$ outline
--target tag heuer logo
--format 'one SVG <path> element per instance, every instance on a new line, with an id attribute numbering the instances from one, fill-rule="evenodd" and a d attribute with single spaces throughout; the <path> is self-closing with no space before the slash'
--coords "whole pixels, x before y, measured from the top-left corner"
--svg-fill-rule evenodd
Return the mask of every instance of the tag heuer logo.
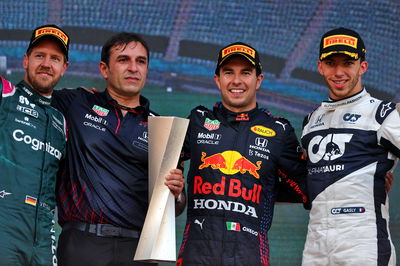
<path id="1" fill-rule="evenodd" d="M 109 112 L 109 110 L 101 107 L 97 105 L 94 105 L 92 109 L 92 110 L 100 116 L 107 116 L 107 115 Z"/>
<path id="2" fill-rule="evenodd" d="M 211 131 L 212 130 L 216 130 L 218 129 L 220 125 L 220 121 L 216 120 L 212 120 L 208 118 L 205 119 L 204 127 Z"/>

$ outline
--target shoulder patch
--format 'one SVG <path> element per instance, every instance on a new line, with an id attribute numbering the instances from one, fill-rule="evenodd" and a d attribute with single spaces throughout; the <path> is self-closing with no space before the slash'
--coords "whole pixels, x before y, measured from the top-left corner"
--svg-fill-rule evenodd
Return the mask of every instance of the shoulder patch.
<path id="1" fill-rule="evenodd" d="M 8 97 L 14 95 L 16 90 L 14 85 L 13 85 L 8 81 L 1 77 L 2 87 L 3 88 L 2 93 L 3 97 Z"/>
<path id="2" fill-rule="evenodd" d="M 198 114 L 202 116 L 206 116 L 204 115 L 209 112 L 209 109 L 201 105 L 196 107 L 191 111 Z"/>
<path id="3" fill-rule="evenodd" d="M 304 128 L 309 122 L 313 113 L 317 110 L 315 108 L 314 110 L 304 117 L 302 125 L 303 130 Z"/>
<path id="4" fill-rule="evenodd" d="M 270 111 L 264 108 L 260 108 L 260 110 L 264 112 L 266 115 L 274 120 L 276 125 L 278 125 L 279 128 L 280 126 L 283 130 L 284 131 L 289 128 L 292 127 L 290 121 L 284 117 L 282 116 L 276 116 L 272 115 Z"/>
<path id="5" fill-rule="evenodd" d="M 376 121 L 381 125 L 388 115 L 396 109 L 396 104 L 392 103 L 393 102 L 382 101 L 378 107 L 376 112 L 375 117 Z"/>

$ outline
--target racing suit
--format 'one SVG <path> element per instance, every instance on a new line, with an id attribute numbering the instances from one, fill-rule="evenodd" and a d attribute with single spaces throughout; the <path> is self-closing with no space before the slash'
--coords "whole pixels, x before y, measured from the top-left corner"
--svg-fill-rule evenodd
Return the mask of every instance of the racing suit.
<path id="1" fill-rule="evenodd" d="M 211 111 L 201 106 L 191 110 L 189 127 L 184 146 L 185 159 L 191 158 L 187 181 L 188 187 L 188 203 L 187 220 L 177 265 L 269 265 L 269 250 L 267 234 L 272 222 L 274 204 L 277 198 L 278 190 L 283 189 L 282 201 L 302 202 L 306 197 L 297 182 L 304 178 L 306 173 L 306 162 L 301 159 L 302 152 L 292 127 L 287 120 L 270 116 L 268 112 L 258 108 L 242 113 L 233 113 L 225 108 L 218 102 Z"/>
<path id="2" fill-rule="evenodd" d="M 65 144 L 66 138 L 65 121 L 62 115 L 50 105 L 50 99 L 40 95 L 22 81 L 16 87 L 1 77 L 0 88 L 1 95 L 0 102 L 0 190 L 0 265 L 57 265 L 57 260 L 55 254 L 56 247 L 54 229 L 55 190 L 56 176 L 60 159 L 65 155 Z"/>
<path id="3" fill-rule="evenodd" d="M 399 108 L 393 103 L 381 101 L 370 96 L 365 90 L 351 97 L 337 101 L 326 101 L 304 120 L 302 142 L 308 156 L 308 176 L 307 181 L 310 200 L 312 205 L 309 222 L 307 238 L 303 254 L 303 265 L 396 265 L 395 250 L 391 241 L 389 229 L 388 199 L 385 190 L 385 173 L 393 168 L 400 154 L 400 123 Z"/>

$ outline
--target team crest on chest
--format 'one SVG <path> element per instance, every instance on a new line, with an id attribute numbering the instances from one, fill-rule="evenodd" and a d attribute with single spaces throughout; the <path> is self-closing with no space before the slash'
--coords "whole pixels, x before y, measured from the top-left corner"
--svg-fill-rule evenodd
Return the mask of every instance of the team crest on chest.
<path id="1" fill-rule="evenodd" d="M 211 131 L 211 130 L 215 130 L 219 129 L 220 125 L 220 121 L 218 120 L 212 120 L 208 118 L 206 118 L 204 123 L 204 127 Z"/>
<path id="2" fill-rule="evenodd" d="M 100 116 L 107 116 L 109 112 L 109 110 L 104 108 L 97 105 L 94 105 L 92 108 L 93 111 Z"/>

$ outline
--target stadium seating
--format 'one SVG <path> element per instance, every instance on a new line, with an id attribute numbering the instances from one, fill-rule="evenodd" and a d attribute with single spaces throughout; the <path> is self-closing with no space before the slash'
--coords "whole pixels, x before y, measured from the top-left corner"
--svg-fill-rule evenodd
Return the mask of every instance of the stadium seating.
<path id="1" fill-rule="evenodd" d="M 325 11 L 324 18 L 324 26 L 318 30 L 314 43 L 309 47 L 309 51 L 298 66 L 308 70 L 315 71 L 318 58 L 319 41 L 318 36 L 331 29 L 342 26 L 354 29 L 361 35 L 365 43 L 367 51 L 367 60 L 369 64 L 369 68 L 363 79 L 364 83 L 369 86 L 394 94 L 398 93 L 400 81 L 400 66 L 394 58 L 400 58 L 392 52 L 398 50 L 398 41 L 400 37 L 399 3 L 394 1 L 366 1 L 362 2 L 355 0 L 349 1 L 335 1 L 331 8 Z"/>
<path id="2" fill-rule="evenodd" d="M 131 1 L 127 0 L 119 1 L 76 0 L 64 0 L 64 7 L 62 11 L 62 24 L 65 26 L 70 26 L 96 28 L 106 29 L 116 31 L 128 31 L 152 35 L 170 36 L 171 34 L 174 22 L 174 14 L 176 14 L 180 1 Z"/>
<path id="3" fill-rule="evenodd" d="M 400 66 L 397 62 L 398 41 L 400 37 L 400 5 L 397 1 L 383 0 L 360 1 L 356 0 L 343 1 L 337 0 L 328 0 L 322 7 L 319 1 L 300 0 L 292 1 L 265 1 L 229 0 L 221 1 L 207 0 L 197 1 L 193 0 L 179 1 L 124 0 L 112 1 L 84 0 L 55 0 L 50 5 L 48 1 L 21 1 L 15 6 L 15 1 L 3 0 L 0 4 L 2 15 L 0 22 L 0 30 L 11 30 L 16 29 L 31 30 L 33 26 L 56 21 L 62 26 L 113 31 L 130 31 L 151 36 L 176 37 L 177 42 L 172 44 L 179 50 L 179 40 L 183 40 L 222 46 L 234 41 L 244 41 L 258 49 L 260 53 L 279 59 L 283 65 L 292 63 L 292 68 L 285 68 L 285 73 L 265 73 L 270 79 L 279 78 L 281 74 L 289 81 L 293 70 L 298 69 L 315 72 L 318 58 L 319 38 L 326 31 L 332 28 L 342 26 L 356 29 L 363 37 L 367 47 L 367 59 L 370 67 L 364 78 L 364 84 L 392 95 L 398 93 L 400 81 Z M 165 51 L 151 54 L 151 67 L 158 71 L 171 71 L 179 73 L 206 76 L 212 75 L 216 62 L 194 56 L 175 56 L 173 61 L 165 60 Z M 79 62 L 94 62 L 99 60 L 100 45 L 73 43 L 71 47 L 71 60 Z M 27 41 L 0 40 L 0 54 L 15 57 L 22 57 L 21 53 L 27 45 Z M 299 95 L 314 95 L 314 90 L 317 94 L 315 101 L 321 98 L 318 91 L 326 89 L 312 84 L 297 90 Z M 299 82 L 303 85 L 310 81 Z M 296 61 L 291 61 L 297 55 Z M 312 32 L 310 36 L 304 34 Z"/>

